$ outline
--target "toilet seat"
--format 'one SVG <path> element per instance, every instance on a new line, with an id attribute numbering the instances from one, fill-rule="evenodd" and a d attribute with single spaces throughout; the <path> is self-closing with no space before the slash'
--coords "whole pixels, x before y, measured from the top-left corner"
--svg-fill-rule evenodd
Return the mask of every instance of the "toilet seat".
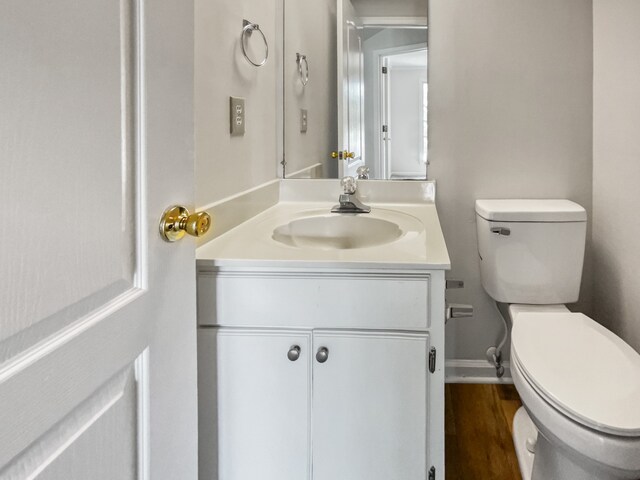
<path id="1" fill-rule="evenodd" d="M 581 424 L 598 431 L 618 436 L 640 437 L 640 355 L 621 339 L 585 315 L 579 313 L 557 312 L 521 312 L 514 320 L 512 335 L 512 361 L 516 363 L 528 383 L 550 404 L 565 415 Z"/>

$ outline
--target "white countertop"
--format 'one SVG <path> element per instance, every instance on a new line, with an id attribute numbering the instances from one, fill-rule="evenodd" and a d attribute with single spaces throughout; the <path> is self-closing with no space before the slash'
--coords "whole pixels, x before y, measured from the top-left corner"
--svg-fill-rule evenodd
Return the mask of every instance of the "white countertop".
<path id="1" fill-rule="evenodd" d="M 368 203 L 372 208 L 371 214 L 359 214 L 384 218 L 396 212 L 414 217 L 423 228 L 408 231 L 394 242 L 365 248 L 339 249 L 304 248 L 285 245 L 272 238 L 274 229 L 294 219 L 324 211 L 328 214 L 336 202 L 293 202 L 285 201 L 279 203 L 201 246 L 196 251 L 198 268 L 233 266 L 300 267 L 310 265 L 342 268 L 347 267 L 440 270 L 450 268 L 450 261 L 434 203 Z"/>

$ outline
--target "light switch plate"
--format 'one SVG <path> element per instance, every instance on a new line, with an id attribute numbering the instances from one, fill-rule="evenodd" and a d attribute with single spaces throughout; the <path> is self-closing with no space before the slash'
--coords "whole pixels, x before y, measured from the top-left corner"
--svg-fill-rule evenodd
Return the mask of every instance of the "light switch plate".
<path id="1" fill-rule="evenodd" d="M 238 97 L 230 97 L 230 132 L 232 136 L 237 136 L 244 135 L 245 131 L 245 99 Z"/>
<path id="2" fill-rule="evenodd" d="M 300 112 L 300 131 L 301 133 L 305 133 L 307 132 L 308 124 L 308 113 L 306 109 L 301 109 Z"/>

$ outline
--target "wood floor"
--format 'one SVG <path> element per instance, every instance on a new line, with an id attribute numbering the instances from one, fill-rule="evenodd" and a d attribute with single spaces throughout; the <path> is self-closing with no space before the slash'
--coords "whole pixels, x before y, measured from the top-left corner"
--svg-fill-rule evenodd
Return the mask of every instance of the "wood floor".
<path id="1" fill-rule="evenodd" d="M 510 385 L 447 384 L 445 393 L 446 397 L 446 416 L 445 423 L 446 445 L 446 480 L 521 480 L 517 459 L 513 445 L 511 434 L 513 416 L 521 404 L 515 388 Z"/>

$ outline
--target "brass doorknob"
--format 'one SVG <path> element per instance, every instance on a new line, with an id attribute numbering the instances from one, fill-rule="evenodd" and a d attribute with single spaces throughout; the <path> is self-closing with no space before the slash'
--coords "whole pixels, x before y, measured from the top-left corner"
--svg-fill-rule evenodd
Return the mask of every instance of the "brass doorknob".
<path id="1" fill-rule="evenodd" d="M 355 154 L 356 153 L 345 150 L 343 151 L 334 151 L 331 153 L 331 157 L 335 159 L 336 158 L 342 160 L 348 158 L 355 158 Z"/>
<path id="2" fill-rule="evenodd" d="M 199 212 L 191 214 L 184 206 L 171 206 L 164 212 L 160 221 L 159 229 L 162 237 L 165 241 L 174 242 L 181 239 L 186 233 L 192 236 L 200 237 L 207 233 L 211 226 L 212 221 L 210 215 L 206 212 Z"/>

